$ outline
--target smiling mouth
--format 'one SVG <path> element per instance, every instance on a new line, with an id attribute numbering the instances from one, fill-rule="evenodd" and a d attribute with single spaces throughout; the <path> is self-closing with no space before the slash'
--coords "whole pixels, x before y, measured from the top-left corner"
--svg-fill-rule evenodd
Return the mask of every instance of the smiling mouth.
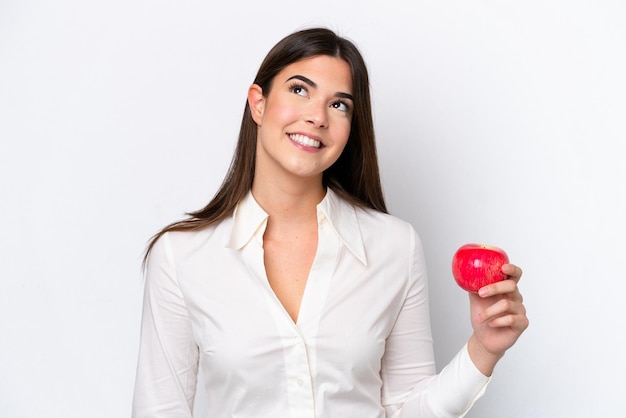
<path id="1" fill-rule="evenodd" d="M 293 141 L 304 146 L 315 148 L 320 148 L 321 146 L 321 142 L 300 134 L 288 134 L 289 138 Z"/>

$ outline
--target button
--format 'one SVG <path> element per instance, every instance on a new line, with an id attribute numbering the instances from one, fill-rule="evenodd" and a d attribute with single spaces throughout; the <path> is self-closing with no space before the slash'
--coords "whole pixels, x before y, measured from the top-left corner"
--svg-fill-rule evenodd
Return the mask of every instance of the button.
<path id="1" fill-rule="evenodd" d="M 304 385 L 304 381 L 300 378 L 299 378 L 297 379 L 296 380 L 296 384 L 301 387 Z"/>

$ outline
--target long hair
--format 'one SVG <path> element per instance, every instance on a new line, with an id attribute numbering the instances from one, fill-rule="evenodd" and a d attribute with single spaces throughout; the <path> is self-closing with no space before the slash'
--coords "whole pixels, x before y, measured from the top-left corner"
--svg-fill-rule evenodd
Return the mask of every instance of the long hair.
<path id="1" fill-rule="evenodd" d="M 323 55 L 341 58 L 349 64 L 352 74 L 354 105 L 350 135 L 342 153 L 336 162 L 323 173 L 323 184 L 353 204 L 387 213 L 387 210 L 381 186 L 372 115 L 368 73 L 363 57 L 355 45 L 350 41 L 325 28 L 311 28 L 295 32 L 282 39 L 271 49 L 263 61 L 253 83 L 261 86 L 265 98 L 269 94 L 275 76 L 288 65 L 306 58 Z M 232 214 L 236 206 L 251 190 L 254 176 L 257 134 L 257 126 L 251 116 L 249 105 L 246 101 L 236 148 L 229 168 L 222 184 L 210 202 L 203 208 L 194 212 L 187 213 L 187 218 L 167 225 L 150 239 L 144 258 L 144 264 L 151 249 L 158 238 L 168 231 L 179 231 L 198 230 L 223 220 Z"/>

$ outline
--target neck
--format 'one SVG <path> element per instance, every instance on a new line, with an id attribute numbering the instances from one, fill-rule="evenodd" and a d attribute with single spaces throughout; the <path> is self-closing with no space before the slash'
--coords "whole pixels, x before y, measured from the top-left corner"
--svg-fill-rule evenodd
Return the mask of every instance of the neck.
<path id="1" fill-rule="evenodd" d="M 317 206 L 325 196 L 326 191 L 322 184 L 321 179 L 301 180 L 295 182 L 285 183 L 268 181 L 261 178 L 255 177 L 252 188 L 252 194 L 257 202 L 269 216 L 275 220 L 296 221 L 307 220 L 317 216 Z"/>

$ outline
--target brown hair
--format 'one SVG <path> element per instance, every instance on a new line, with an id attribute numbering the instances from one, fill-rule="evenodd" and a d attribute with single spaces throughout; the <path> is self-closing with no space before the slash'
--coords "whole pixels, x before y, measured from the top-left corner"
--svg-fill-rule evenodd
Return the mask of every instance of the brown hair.
<path id="1" fill-rule="evenodd" d="M 263 61 L 253 83 L 261 86 L 264 96 L 269 94 L 274 77 L 285 67 L 299 60 L 314 56 L 325 55 L 341 58 L 351 66 L 354 103 L 354 108 L 349 139 L 344 150 L 338 160 L 323 173 L 323 184 L 328 187 L 353 204 L 374 209 L 386 213 L 387 209 L 381 187 L 372 115 L 368 73 L 363 57 L 355 45 L 350 41 L 325 28 L 311 28 L 295 32 L 285 37 L 272 48 Z M 198 230 L 220 221 L 232 214 L 236 206 L 250 191 L 254 177 L 257 127 L 251 116 L 249 105 L 246 101 L 236 148 L 229 169 L 221 186 L 213 198 L 204 208 L 187 214 L 188 218 L 170 224 L 150 238 L 144 259 L 144 264 L 151 249 L 160 236 L 169 231 Z"/>

